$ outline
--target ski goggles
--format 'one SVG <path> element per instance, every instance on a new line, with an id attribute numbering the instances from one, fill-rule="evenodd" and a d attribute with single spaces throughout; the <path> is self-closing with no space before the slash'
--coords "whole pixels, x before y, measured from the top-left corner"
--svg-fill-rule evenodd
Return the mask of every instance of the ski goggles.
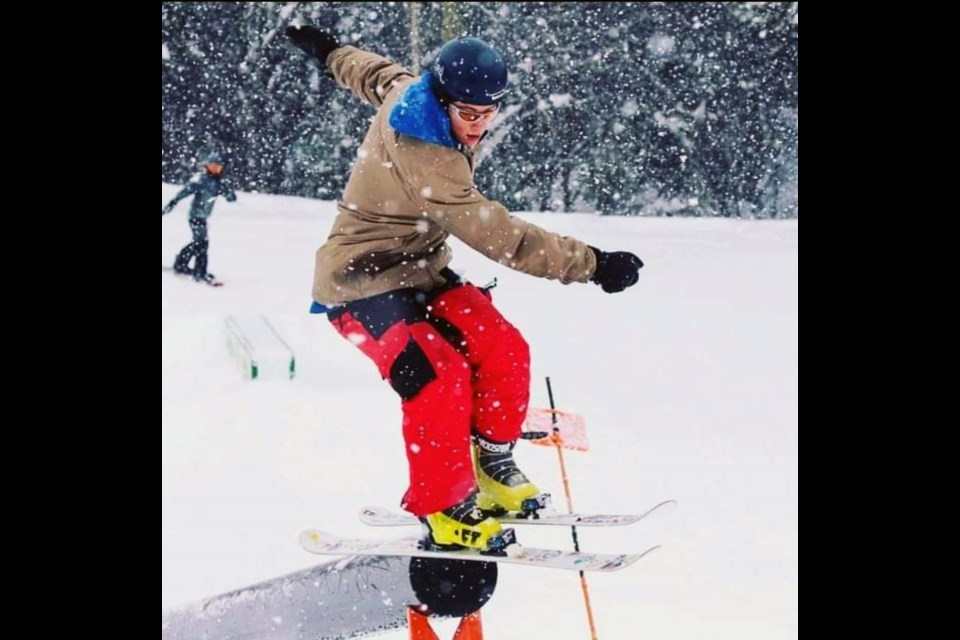
<path id="1" fill-rule="evenodd" d="M 461 120 L 468 123 L 473 123 L 481 120 L 486 121 L 492 120 L 499 113 L 499 104 L 492 110 L 482 113 L 466 110 L 451 103 L 450 106 Z"/>

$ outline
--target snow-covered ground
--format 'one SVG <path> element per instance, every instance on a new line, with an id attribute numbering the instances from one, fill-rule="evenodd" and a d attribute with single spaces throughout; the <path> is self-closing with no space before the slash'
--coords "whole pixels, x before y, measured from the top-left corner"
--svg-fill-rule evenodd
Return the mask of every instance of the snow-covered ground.
<path id="1" fill-rule="evenodd" d="M 544 377 L 551 376 L 558 407 L 586 416 L 592 450 L 566 454 L 575 508 L 584 511 L 633 512 L 670 497 L 680 502 L 672 514 L 624 528 L 579 530 L 581 548 L 596 551 L 638 551 L 658 542 L 664 547 L 628 570 L 588 577 L 599 638 L 793 638 L 798 636 L 798 222 L 628 218 L 573 214 L 520 214 L 527 220 L 607 250 L 631 250 L 646 262 L 637 287 L 609 296 L 593 284 L 565 286 L 507 270 L 453 240 L 455 268 L 477 284 L 498 278 L 493 300 L 530 342 L 533 362 L 532 406 L 548 405 Z M 331 202 L 240 193 L 236 204 L 217 202 L 210 223 L 210 270 L 227 284 L 216 289 L 162 272 L 162 608 L 183 604 L 322 563 L 299 548 L 296 537 L 304 528 L 319 528 L 358 537 L 384 534 L 359 523 L 356 510 L 365 504 L 397 505 L 407 480 L 398 399 L 363 355 L 333 331 L 322 316 L 309 315 L 314 252 L 326 237 L 335 208 Z M 502 565 L 496 594 L 483 610 L 488 638 L 589 638 L 577 574 Z M 227 314 L 263 313 L 297 354 L 297 379 L 290 381 L 244 381 L 227 353 L 222 323 Z M 564 508 L 563 491 L 554 450 L 523 445 L 516 454 L 522 468 Z M 162 265 L 167 266 L 188 238 L 187 200 L 162 219 Z M 536 546 L 571 546 L 568 528 L 523 528 L 520 540 Z M 178 187 L 162 185 L 162 206 Z M 452 636 L 451 620 L 439 632 Z M 405 638 L 398 630 L 382 637 Z"/>

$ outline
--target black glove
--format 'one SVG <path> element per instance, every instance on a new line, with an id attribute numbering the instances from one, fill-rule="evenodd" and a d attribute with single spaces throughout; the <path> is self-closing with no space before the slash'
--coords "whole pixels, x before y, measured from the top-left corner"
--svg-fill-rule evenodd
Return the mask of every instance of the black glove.
<path id="1" fill-rule="evenodd" d="M 336 37 L 309 25 L 291 25 L 286 28 L 286 35 L 293 41 L 294 45 L 308 54 L 315 55 L 322 65 L 326 66 L 327 56 L 341 45 Z"/>
<path id="2" fill-rule="evenodd" d="M 638 281 L 639 269 L 643 267 L 643 262 L 634 254 L 627 252 L 617 252 L 607 253 L 590 246 L 596 257 L 597 266 L 591 281 L 599 284 L 606 293 L 614 293 L 619 292 L 633 285 Z"/>

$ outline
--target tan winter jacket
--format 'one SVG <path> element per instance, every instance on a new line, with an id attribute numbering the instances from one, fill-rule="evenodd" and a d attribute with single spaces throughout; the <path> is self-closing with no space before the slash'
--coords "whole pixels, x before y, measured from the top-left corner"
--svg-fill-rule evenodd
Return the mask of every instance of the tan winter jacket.
<path id="1" fill-rule="evenodd" d="M 595 255 L 583 242 L 547 231 L 513 216 L 498 202 L 487 200 L 473 185 L 473 156 L 469 150 L 452 148 L 396 132 L 389 124 L 390 112 L 409 86 L 418 81 L 407 69 L 375 54 L 346 45 L 333 51 L 326 61 L 339 84 L 379 108 L 359 151 L 327 242 L 316 253 L 313 298 L 326 305 L 343 303 L 406 287 L 429 290 L 446 282 L 440 272 L 452 259 L 446 240 L 451 234 L 488 257 L 515 270 L 563 282 L 587 282 L 596 269 Z"/>

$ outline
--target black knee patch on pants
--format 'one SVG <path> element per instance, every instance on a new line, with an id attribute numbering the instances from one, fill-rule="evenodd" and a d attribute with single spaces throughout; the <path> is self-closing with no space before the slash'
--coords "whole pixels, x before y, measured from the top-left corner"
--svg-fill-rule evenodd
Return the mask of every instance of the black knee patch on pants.
<path id="1" fill-rule="evenodd" d="M 428 358 L 416 341 L 410 338 L 407 344 L 397 357 L 391 367 L 389 379 L 391 385 L 404 401 L 414 398 L 428 383 L 438 378 Z"/>

